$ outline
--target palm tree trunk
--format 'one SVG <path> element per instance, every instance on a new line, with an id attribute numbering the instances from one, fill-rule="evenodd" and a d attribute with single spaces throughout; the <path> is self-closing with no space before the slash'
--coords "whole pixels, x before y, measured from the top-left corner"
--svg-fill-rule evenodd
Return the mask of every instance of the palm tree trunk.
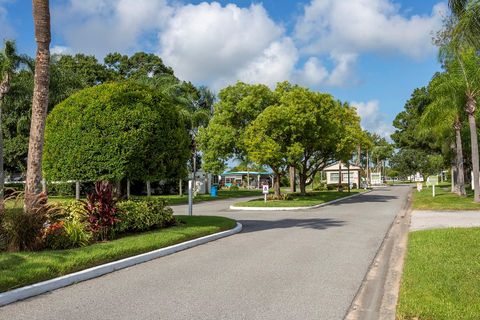
<path id="1" fill-rule="evenodd" d="M 455 132 L 456 141 L 455 145 L 456 155 L 456 166 L 457 170 L 456 185 L 454 189 L 457 194 L 461 196 L 466 196 L 465 184 L 464 177 L 464 165 L 463 152 L 461 132 L 461 122 L 457 119 L 454 126 Z"/>
<path id="2" fill-rule="evenodd" d="M 470 127 L 471 147 L 472 162 L 473 176 L 473 180 L 472 184 L 474 187 L 474 202 L 480 202 L 480 192 L 479 169 L 479 157 L 478 142 L 476 122 L 475 115 L 476 105 L 476 101 L 472 95 L 467 95 L 467 101 L 465 109 L 468 115 L 469 127 Z"/>
<path id="3" fill-rule="evenodd" d="M 49 96 L 49 79 L 50 53 L 49 48 L 51 39 L 50 24 L 49 0 L 33 0 L 33 12 L 35 35 L 37 46 L 34 82 L 34 89 L 32 103 L 32 112 L 28 154 L 25 193 L 25 209 L 28 210 L 31 206 L 32 196 L 40 192 L 40 186 L 42 178 L 42 159 L 44 140 L 45 122 L 48 108 Z"/>

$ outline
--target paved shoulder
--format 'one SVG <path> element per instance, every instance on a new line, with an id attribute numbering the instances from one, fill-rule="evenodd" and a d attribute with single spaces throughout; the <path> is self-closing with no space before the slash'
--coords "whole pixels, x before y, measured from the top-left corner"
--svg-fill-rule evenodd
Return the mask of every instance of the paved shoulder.
<path id="1" fill-rule="evenodd" d="M 410 231 L 432 229 L 449 228 L 454 227 L 458 228 L 465 227 L 480 227 L 480 211 L 413 211 L 412 214 Z"/>
<path id="2" fill-rule="evenodd" d="M 406 200 L 409 188 L 396 187 L 391 189 L 379 190 L 318 209 L 292 212 L 235 212 L 220 208 L 214 213 L 234 218 L 240 221 L 245 228 L 240 234 L 120 271 L 92 280 L 84 282 L 24 301 L 0 308 L 0 319 L 220 319 L 343 319 L 381 243 L 395 216 Z"/>

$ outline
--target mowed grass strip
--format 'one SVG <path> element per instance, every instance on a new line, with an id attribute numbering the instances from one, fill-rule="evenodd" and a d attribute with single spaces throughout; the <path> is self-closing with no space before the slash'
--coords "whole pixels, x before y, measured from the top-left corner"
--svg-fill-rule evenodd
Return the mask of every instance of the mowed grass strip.
<path id="1" fill-rule="evenodd" d="M 480 204 L 473 202 L 473 192 L 469 189 L 467 197 L 462 197 L 450 192 L 450 187 L 436 187 L 436 197 L 432 196 L 432 187 L 426 188 L 419 192 L 415 189 L 413 192 L 413 199 L 412 208 L 418 210 L 480 210 Z"/>
<path id="2" fill-rule="evenodd" d="M 158 249 L 211 234 L 230 229 L 236 226 L 236 221 L 221 217 L 199 216 L 176 216 L 183 223 L 172 227 L 139 234 L 129 235 L 115 240 L 91 245 L 86 247 L 64 250 L 50 250 L 35 252 L 0 253 L 0 292 L 9 290 L 60 276 L 113 261 Z"/>
<path id="3" fill-rule="evenodd" d="M 480 315 L 480 228 L 472 228 L 468 229 L 449 229 L 412 232 L 409 237 L 408 253 L 406 258 L 397 313 L 397 318 L 401 320 L 412 319 L 458 320 L 479 319 Z"/>
<path id="4" fill-rule="evenodd" d="M 314 206 L 320 204 L 349 196 L 362 192 L 358 190 L 353 190 L 355 191 L 347 192 L 328 191 L 310 192 L 305 195 L 295 194 L 289 194 L 292 200 L 270 200 L 265 203 L 263 199 L 257 199 L 245 202 L 241 202 L 235 203 L 235 206 L 242 207 L 307 207 Z"/>

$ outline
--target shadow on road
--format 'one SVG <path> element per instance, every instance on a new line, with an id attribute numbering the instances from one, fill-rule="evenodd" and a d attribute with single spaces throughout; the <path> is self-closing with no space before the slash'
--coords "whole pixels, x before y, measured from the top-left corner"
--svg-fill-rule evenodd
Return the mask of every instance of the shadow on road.
<path id="1" fill-rule="evenodd" d="M 239 220 L 243 227 L 242 233 L 256 232 L 265 230 L 278 229 L 298 227 L 306 229 L 311 229 L 322 230 L 333 227 L 340 227 L 345 225 L 345 221 L 343 221 L 332 219 L 325 218 L 321 219 L 286 219 L 274 221 L 256 220 Z"/>
<path id="2" fill-rule="evenodd" d="M 363 195 L 362 195 L 341 201 L 331 204 L 332 205 L 336 206 L 341 205 L 347 203 L 382 203 L 397 199 L 400 197 L 396 196 L 386 195 L 381 195 L 368 193 Z"/>

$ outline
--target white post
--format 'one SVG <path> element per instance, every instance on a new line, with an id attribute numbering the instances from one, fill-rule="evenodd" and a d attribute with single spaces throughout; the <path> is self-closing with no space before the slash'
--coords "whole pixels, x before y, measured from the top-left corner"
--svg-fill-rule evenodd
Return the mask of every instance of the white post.
<path id="1" fill-rule="evenodd" d="M 264 202 L 267 203 L 267 194 L 264 194 Z"/>
<path id="2" fill-rule="evenodd" d="M 146 182 L 147 192 L 147 196 L 150 197 L 151 195 L 151 185 L 150 181 L 148 181 Z"/>
<path id="3" fill-rule="evenodd" d="M 127 199 L 130 199 L 130 181 L 131 180 L 127 179 Z"/>
<path id="4" fill-rule="evenodd" d="M 433 197 L 435 197 L 435 184 L 433 184 L 432 187 Z"/>
<path id="5" fill-rule="evenodd" d="M 47 184 L 45 179 L 42 179 L 41 183 L 42 185 L 42 192 L 47 193 Z"/>
<path id="6" fill-rule="evenodd" d="M 182 197 L 183 195 L 183 190 L 182 179 L 180 179 L 179 182 L 179 196 Z"/>
<path id="7" fill-rule="evenodd" d="M 189 180 L 188 183 L 188 197 L 189 195 L 188 204 L 188 215 L 191 216 L 193 215 L 193 184 L 192 180 Z"/>
<path id="8" fill-rule="evenodd" d="M 76 188 L 75 196 L 76 200 L 80 200 L 80 181 L 76 180 L 78 181 L 75 181 L 75 190 Z"/>

